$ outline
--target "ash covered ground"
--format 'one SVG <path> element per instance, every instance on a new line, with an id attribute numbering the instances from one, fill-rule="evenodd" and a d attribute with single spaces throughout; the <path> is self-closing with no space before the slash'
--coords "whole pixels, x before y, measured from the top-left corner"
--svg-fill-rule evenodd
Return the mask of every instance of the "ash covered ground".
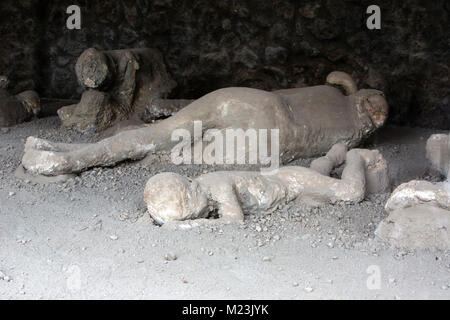
<path id="1" fill-rule="evenodd" d="M 20 163 L 26 138 L 30 135 L 61 142 L 89 142 L 95 140 L 94 136 L 60 128 L 60 121 L 56 116 L 22 124 L 0 132 L 0 299 L 64 299 L 73 298 L 124 299 L 343 299 L 347 298 L 368 299 L 450 299 L 450 252 L 434 250 L 407 251 L 388 247 L 374 238 L 374 230 L 385 215 L 384 206 L 389 194 L 371 196 L 358 205 L 332 205 L 313 207 L 293 203 L 280 208 L 271 214 L 246 216 L 245 222 L 238 225 L 206 226 L 185 230 L 171 230 L 155 225 L 146 212 L 143 194 L 145 183 L 154 174 L 165 171 L 177 172 L 193 178 L 202 173 L 222 169 L 203 166 L 177 166 L 165 163 L 125 162 L 113 168 L 95 168 L 63 182 L 42 184 L 16 177 L 14 172 Z M 443 178 L 428 172 L 425 156 L 425 141 L 435 130 L 386 127 L 365 143 L 365 147 L 379 149 L 388 162 L 392 186 L 417 178 L 435 181 Z M 379 270 L 380 286 L 373 286 L 368 270 Z M 312 159 L 301 159 L 289 165 L 308 165 Z"/>

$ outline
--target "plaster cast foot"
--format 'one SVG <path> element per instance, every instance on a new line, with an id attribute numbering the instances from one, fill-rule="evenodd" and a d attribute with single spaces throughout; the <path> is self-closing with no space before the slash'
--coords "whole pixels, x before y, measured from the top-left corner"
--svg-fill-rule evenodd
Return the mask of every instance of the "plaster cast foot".
<path id="1" fill-rule="evenodd" d="M 26 149 L 24 155 L 22 159 L 22 163 L 25 169 L 30 172 L 34 174 L 41 175 L 57 175 L 66 173 L 70 171 L 70 164 L 67 154 L 50 151 L 38 150 L 29 148 L 31 149 Z"/>
<path id="2" fill-rule="evenodd" d="M 25 146 L 25 150 L 30 149 L 40 150 L 44 151 L 63 152 L 69 152 L 77 150 L 87 145 L 88 144 L 80 144 L 62 143 L 58 143 L 49 141 L 45 139 L 38 138 L 30 136 L 27 139 Z"/>

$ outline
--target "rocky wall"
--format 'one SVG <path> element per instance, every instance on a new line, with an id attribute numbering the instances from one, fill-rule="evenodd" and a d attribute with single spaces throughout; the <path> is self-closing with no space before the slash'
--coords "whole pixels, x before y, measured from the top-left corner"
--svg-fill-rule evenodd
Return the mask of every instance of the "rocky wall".
<path id="1" fill-rule="evenodd" d="M 156 0 L 152 1 L 138 0 L 50 0 L 46 1 L 2 0 L 0 4 L 1 21 L 0 73 L 9 75 L 16 90 L 36 88 L 43 96 L 57 98 L 78 98 L 81 92 L 75 77 L 74 66 L 76 59 L 85 48 L 92 47 L 102 50 L 136 47 L 156 47 L 162 52 L 169 70 L 178 85 L 171 98 L 196 98 L 217 88 L 229 86 L 246 86 L 270 90 L 281 88 L 321 84 L 331 70 L 340 70 L 352 73 L 360 87 L 374 87 L 384 91 L 391 106 L 391 123 L 407 125 L 450 129 L 449 48 L 449 20 L 450 2 L 444 0 L 428 1 L 413 0 L 409 1 L 345 1 L 319 0 L 309 1 L 267 0 Z M 80 5 L 82 12 L 82 30 L 67 30 L 66 25 L 66 8 L 73 4 Z M 374 3 L 381 7 L 382 30 L 367 30 L 366 25 L 366 7 Z"/>

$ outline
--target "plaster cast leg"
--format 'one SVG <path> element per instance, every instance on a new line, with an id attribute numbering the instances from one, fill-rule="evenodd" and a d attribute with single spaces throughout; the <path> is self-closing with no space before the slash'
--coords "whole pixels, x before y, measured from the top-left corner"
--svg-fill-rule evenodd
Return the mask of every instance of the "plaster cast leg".
<path id="1" fill-rule="evenodd" d="M 336 199 L 341 201 L 345 201 L 355 203 L 362 201 L 365 195 L 366 187 L 365 170 L 366 164 L 363 158 L 357 150 L 350 150 L 346 155 L 345 167 L 342 174 L 341 179 L 333 179 L 332 183 L 328 187 L 332 194 L 331 199 Z"/>
<path id="2" fill-rule="evenodd" d="M 352 149 L 352 152 L 358 152 L 365 162 L 365 185 L 367 193 L 372 194 L 376 194 L 389 192 L 390 187 L 387 164 L 384 158 L 378 150 L 356 149 Z M 346 156 L 347 148 L 344 144 L 335 144 L 332 148 L 326 155 L 315 160 L 311 163 L 310 168 L 326 176 L 329 176 L 332 170 L 336 167 L 340 166 L 344 161 Z"/>
<path id="3" fill-rule="evenodd" d="M 343 144 L 335 144 L 325 156 L 318 158 L 311 162 L 310 168 L 324 175 L 329 176 L 332 170 L 336 167 L 340 166 L 345 160 L 346 155 L 347 151 L 347 146 Z"/>
<path id="4" fill-rule="evenodd" d="M 184 122 L 184 117 L 180 118 L 175 116 L 169 121 L 160 123 L 150 126 L 134 130 L 126 131 L 109 138 L 90 144 L 80 144 L 72 146 L 71 144 L 55 144 L 42 139 L 32 138 L 28 139 L 22 161 L 23 166 L 29 171 L 35 174 L 50 175 L 56 175 L 77 172 L 96 166 L 110 166 L 122 161 L 129 159 L 136 160 L 143 158 L 152 152 L 156 152 L 162 150 L 170 150 L 177 142 L 171 141 L 171 132 L 176 129 L 183 128 L 192 132 L 191 123 L 191 118 Z"/>

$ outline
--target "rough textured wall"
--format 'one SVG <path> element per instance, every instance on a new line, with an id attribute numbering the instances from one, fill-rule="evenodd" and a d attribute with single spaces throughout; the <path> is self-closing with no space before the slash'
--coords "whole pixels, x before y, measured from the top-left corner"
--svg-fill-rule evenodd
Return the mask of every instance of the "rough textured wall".
<path id="1" fill-rule="evenodd" d="M 78 98 L 80 92 L 73 71 L 76 59 L 85 48 L 94 47 L 104 50 L 146 46 L 161 49 L 169 69 L 179 86 L 172 97 L 196 98 L 212 90 L 226 86 L 246 86 L 269 89 L 322 84 L 327 73 L 335 69 L 350 72 L 362 87 L 374 87 L 385 91 L 392 110 L 390 122 L 450 129 L 449 72 L 449 20 L 450 2 L 444 0 L 426 1 L 364 1 L 320 0 L 310 1 L 266 0 L 153 0 L 64 0 L 32 1 L 2 0 L 0 6 L 1 22 L 0 73 L 14 74 L 13 80 L 22 87 L 34 84 L 43 95 L 50 97 Z M 382 9 L 382 29 L 371 31 L 365 27 L 367 5 L 377 3 Z M 82 30 L 66 30 L 66 7 L 77 3 L 82 9 Z"/>
<path id="2" fill-rule="evenodd" d="M 10 89 L 14 93 L 37 87 L 39 82 L 38 75 L 40 71 L 38 61 L 38 54 L 42 24 L 38 2 L 37 0 L 29 1 L 16 1 L 4 0 L 0 2 L 0 74 L 8 76 L 11 82 Z"/>

